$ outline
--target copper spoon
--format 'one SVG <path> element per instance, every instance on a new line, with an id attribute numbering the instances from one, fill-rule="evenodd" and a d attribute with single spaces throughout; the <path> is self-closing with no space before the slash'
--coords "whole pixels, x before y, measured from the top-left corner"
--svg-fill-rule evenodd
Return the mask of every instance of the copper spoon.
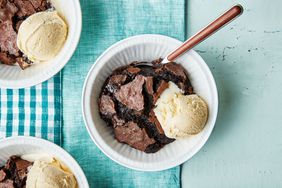
<path id="1" fill-rule="evenodd" d="M 163 64 L 166 63 L 174 61 L 177 58 L 187 51 L 191 49 L 195 46 L 200 43 L 213 34 L 224 26 L 231 22 L 232 21 L 243 13 L 243 7 L 239 4 L 234 6 L 219 17 L 212 22 L 207 26 L 184 42 L 182 45 L 172 52 L 162 61 Z"/>
<path id="2" fill-rule="evenodd" d="M 213 34 L 224 26 L 232 21 L 237 17 L 243 13 L 243 7 L 239 4 L 234 6 L 219 17 L 212 22 L 211 23 L 196 34 L 188 39 L 182 45 L 165 57 L 161 63 L 163 64 L 168 63 L 173 61 L 187 51 L 191 49 L 195 46 L 200 43 Z M 151 65 L 147 63 L 146 63 L 146 65 Z"/>

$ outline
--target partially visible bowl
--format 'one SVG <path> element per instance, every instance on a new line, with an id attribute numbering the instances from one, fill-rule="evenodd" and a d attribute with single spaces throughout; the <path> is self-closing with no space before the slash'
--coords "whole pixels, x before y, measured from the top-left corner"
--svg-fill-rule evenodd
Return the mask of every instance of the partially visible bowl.
<path id="1" fill-rule="evenodd" d="M 60 147 L 56 145 L 55 144 L 45 140 L 33 137 L 19 136 L 15 137 L 13 137 L 1 140 L 0 141 L 0 166 L 4 165 L 7 160 L 8 160 L 10 156 L 15 155 L 22 156 L 20 155 L 29 154 L 39 153 L 47 154 L 54 157 L 60 161 L 69 168 L 74 175 L 76 179 L 78 184 L 78 188 L 89 188 L 88 182 L 81 168 L 78 164 L 73 158 L 73 157 Z"/>
<path id="2" fill-rule="evenodd" d="M 48 62 L 41 63 L 37 63 L 24 70 L 17 66 L 11 66 L 5 65 L 0 63 L 0 88 L 8 88 L 12 89 L 30 87 L 38 84 L 47 80 L 53 76 L 61 70 L 66 64 L 69 60 L 73 54 L 78 44 L 81 32 L 82 22 L 82 17 L 80 5 L 79 0 L 71 0 L 73 1 L 65 0 L 50 0 L 56 9 L 63 17 L 67 23 L 69 28 L 68 32 L 68 36 L 64 46 L 56 57 L 52 60 Z"/>
<path id="3" fill-rule="evenodd" d="M 209 116 L 204 130 L 198 134 L 185 139 L 177 140 L 172 143 L 167 145 L 159 151 L 153 154 L 147 154 L 132 148 L 115 140 L 112 128 L 106 125 L 99 115 L 98 103 L 98 99 L 102 86 L 106 79 L 112 72 L 115 68 L 128 64 L 133 61 L 145 61 L 149 62 L 160 57 L 163 57 L 183 43 L 180 41 L 166 36 L 158 35 L 138 35 L 121 41 L 115 44 L 105 51 L 96 61 L 89 72 L 84 84 L 82 96 L 82 108 L 85 124 L 92 139 L 101 150 L 111 159 L 122 165 L 136 170 L 149 171 L 159 171 L 174 167 L 181 164 L 189 159 L 198 152 L 208 139 L 214 127 L 217 115 L 218 107 L 218 98 L 216 85 L 213 77 L 208 67 L 202 58 L 196 52 L 192 50 L 177 59 L 176 62 L 180 63 L 187 71 L 190 80 L 196 94 L 200 95 L 207 103 L 209 107 Z"/>

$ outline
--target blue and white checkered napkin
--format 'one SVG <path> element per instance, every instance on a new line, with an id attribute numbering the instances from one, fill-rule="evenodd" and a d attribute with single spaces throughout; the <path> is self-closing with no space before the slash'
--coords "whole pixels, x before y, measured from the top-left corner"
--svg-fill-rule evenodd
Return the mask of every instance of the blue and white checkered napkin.
<path id="1" fill-rule="evenodd" d="M 1 111 L 0 116 L 0 139 L 2 138 L 19 135 L 26 135 L 38 137 L 46 139 L 56 143 L 60 145 L 61 139 L 61 86 L 60 73 L 55 76 L 47 81 L 41 84 L 34 86 L 30 88 L 20 89 L 0 89 L 0 107 Z"/>

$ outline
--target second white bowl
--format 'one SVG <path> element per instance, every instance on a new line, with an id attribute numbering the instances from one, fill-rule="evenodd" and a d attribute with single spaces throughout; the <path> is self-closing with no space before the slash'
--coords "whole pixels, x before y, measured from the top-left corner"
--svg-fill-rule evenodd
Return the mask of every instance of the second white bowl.
<path id="1" fill-rule="evenodd" d="M 11 66 L 5 65 L 0 63 L 0 88 L 7 88 L 11 89 L 22 88 L 33 86 L 38 84 L 47 80 L 53 76 L 61 70 L 66 64 L 69 60 L 73 54 L 76 48 L 79 41 L 81 32 L 82 22 L 81 10 L 79 0 L 71 0 L 73 1 L 65 0 L 50 0 L 58 12 L 63 16 L 66 21 L 68 25 L 68 36 L 66 41 L 63 47 L 57 56 L 49 62 L 37 63 L 24 70 L 17 66 Z"/>
<path id="2" fill-rule="evenodd" d="M 105 51 L 96 61 L 89 72 L 84 84 L 82 99 L 82 107 L 85 124 L 92 139 L 101 150 L 110 158 L 120 164 L 129 168 L 145 171 L 159 171 L 174 167 L 181 164 L 195 155 L 208 139 L 213 129 L 216 120 L 218 108 L 218 98 L 216 85 L 213 77 L 208 67 L 201 57 L 196 52 L 192 50 L 177 59 L 176 62 L 181 64 L 186 70 L 193 87 L 195 93 L 199 95 L 207 102 L 209 109 L 209 116 L 204 130 L 200 133 L 194 136 L 189 137 L 185 139 L 177 140 L 172 143 L 167 145 L 159 151 L 153 154 L 147 154 L 132 148 L 125 144 L 119 143 L 114 137 L 113 130 L 100 118 L 98 104 L 98 98 L 103 84 L 112 71 L 118 67 L 129 64 L 133 61 L 145 61 L 149 62 L 160 57 L 164 57 L 177 47 L 182 44 L 182 42 L 166 36 L 158 35 L 139 35 L 121 41 L 115 44 Z"/>
<path id="3" fill-rule="evenodd" d="M 60 161 L 69 168 L 74 175 L 77 181 L 78 187 L 79 188 L 89 188 L 88 182 L 84 174 L 84 173 L 76 161 L 64 150 L 60 147 L 56 145 L 55 144 L 45 140 L 33 137 L 19 136 L 15 137 L 13 137 L 1 140 L 0 143 L 0 166 L 4 165 L 9 158 L 11 156 L 15 155 L 20 156 L 28 154 L 47 154 L 54 157 Z"/>

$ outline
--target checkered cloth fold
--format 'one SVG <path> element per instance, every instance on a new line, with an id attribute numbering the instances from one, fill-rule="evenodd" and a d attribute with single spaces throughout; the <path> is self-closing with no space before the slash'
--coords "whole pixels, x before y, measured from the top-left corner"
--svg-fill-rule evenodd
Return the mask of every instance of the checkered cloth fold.
<path id="1" fill-rule="evenodd" d="M 2 138 L 19 135 L 26 135 L 38 137 L 46 139 L 61 145 L 61 81 L 60 72 L 57 75 L 47 81 L 35 86 L 29 88 L 21 89 L 0 89 L 0 107 L 1 111 L 0 116 L 0 139 Z"/>

